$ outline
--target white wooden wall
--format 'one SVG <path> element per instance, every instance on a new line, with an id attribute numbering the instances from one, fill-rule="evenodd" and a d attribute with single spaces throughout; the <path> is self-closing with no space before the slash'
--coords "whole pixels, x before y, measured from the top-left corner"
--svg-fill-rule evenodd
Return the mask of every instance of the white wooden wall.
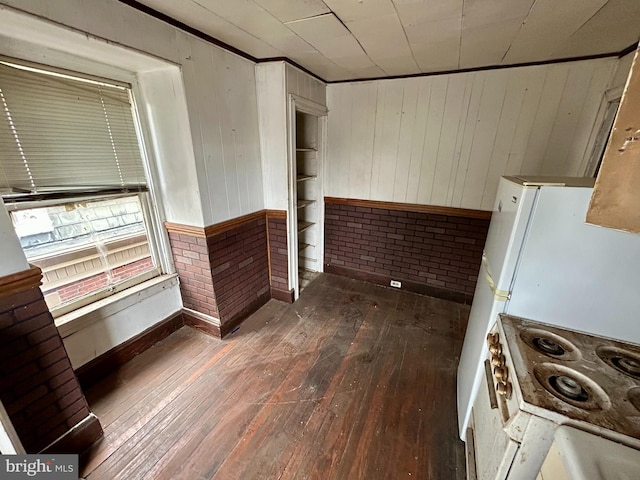
<path id="1" fill-rule="evenodd" d="M 188 108 L 188 125 L 178 126 L 191 132 L 193 147 L 172 159 L 179 172 L 181 164 L 195 162 L 197 173 L 197 184 L 184 183 L 191 178 L 173 177 L 175 188 L 184 191 L 199 192 L 200 205 L 182 203 L 189 195 L 168 196 L 167 200 L 179 203 L 166 209 L 171 222 L 209 225 L 264 208 L 254 64 L 140 12 L 116 0 L 55 0 L 0 0 L 0 4 L 11 6 L 127 47 L 162 58 L 181 66 L 184 83 L 184 94 Z M 123 66 L 123 70 L 131 70 L 131 65 Z M 194 211 L 201 211 L 203 215 L 193 215 Z"/>
<path id="2" fill-rule="evenodd" d="M 281 61 L 264 63 L 256 65 L 256 78 L 258 102 L 265 208 L 280 210 L 288 210 L 288 187 L 287 166 L 288 138 L 287 134 L 288 122 L 288 94 L 293 94 L 326 107 L 326 87 L 324 83 L 297 69 Z"/>
<path id="3" fill-rule="evenodd" d="M 287 163 L 287 141 L 286 86 L 284 62 L 270 62 L 256 65 L 256 75 L 259 117 L 265 208 L 277 210 L 287 210 L 288 202 Z"/>
<path id="4" fill-rule="evenodd" d="M 293 94 L 321 105 L 326 106 L 326 85 L 322 82 L 293 66 L 285 63 L 286 87 L 287 93 Z"/>
<path id="5" fill-rule="evenodd" d="M 601 102 L 617 63 L 616 59 L 598 60 L 404 79 L 337 84 L 328 85 L 328 151 L 326 163 L 325 194 L 331 196 L 491 210 L 499 177 L 506 174 L 562 175 L 579 176 L 583 173 L 592 131 Z"/>

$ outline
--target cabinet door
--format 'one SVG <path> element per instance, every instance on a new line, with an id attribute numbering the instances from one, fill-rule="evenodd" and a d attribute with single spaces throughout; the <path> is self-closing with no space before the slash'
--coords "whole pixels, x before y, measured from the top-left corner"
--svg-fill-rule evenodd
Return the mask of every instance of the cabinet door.
<path id="1" fill-rule="evenodd" d="M 503 429 L 499 408 L 491 408 L 488 379 L 484 376 L 472 410 L 474 429 L 474 435 L 476 470 L 478 480 L 502 480 L 506 478 L 519 445 L 508 436 Z"/>
<path id="2" fill-rule="evenodd" d="M 640 99 L 640 58 L 637 50 L 630 74 L 604 155 L 587 215 L 587 223 L 636 233 L 640 232 L 640 162 L 640 110 L 638 106 Z"/>

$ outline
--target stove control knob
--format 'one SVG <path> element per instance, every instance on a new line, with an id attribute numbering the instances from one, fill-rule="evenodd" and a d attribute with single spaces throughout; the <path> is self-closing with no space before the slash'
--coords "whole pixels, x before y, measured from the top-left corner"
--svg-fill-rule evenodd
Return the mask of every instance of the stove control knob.
<path id="1" fill-rule="evenodd" d="M 499 342 L 499 334 L 497 333 L 494 334 L 490 333 L 487 336 L 487 343 L 489 346 L 500 343 Z"/>
<path id="2" fill-rule="evenodd" d="M 505 382 L 501 381 L 496 384 L 496 390 L 498 394 L 507 398 L 508 399 L 511 397 L 512 393 L 512 386 L 510 382 Z"/>
<path id="3" fill-rule="evenodd" d="M 505 363 L 505 359 L 503 355 L 492 355 L 491 360 L 492 365 L 495 367 L 502 367 Z"/>
<path id="4" fill-rule="evenodd" d="M 495 367 L 493 371 L 494 375 L 496 379 L 502 382 L 506 382 L 508 378 L 508 369 L 505 365 L 500 367 Z"/>
<path id="5" fill-rule="evenodd" d="M 500 343 L 496 343 L 498 344 L 492 344 L 489 348 L 489 350 L 492 355 L 496 355 L 498 356 L 502 354 L 502 347 Z"/>

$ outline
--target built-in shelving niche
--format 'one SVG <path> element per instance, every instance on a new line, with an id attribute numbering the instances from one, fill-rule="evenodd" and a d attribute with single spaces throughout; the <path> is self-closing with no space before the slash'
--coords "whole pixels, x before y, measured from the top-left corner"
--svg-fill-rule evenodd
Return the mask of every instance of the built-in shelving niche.
<path id="1" fill-rule="evenodd" d="M 322 202 L 319 161 L 319 128 L 317 116 L 296 111 L 296 139 L 295 151 L 296 159 L 295 166 L 296 190 L 295 194 L 296 202 L 295 206 L 297 219 L 299 291 L 303 289 L 309 276 L 306 272 L 319 272 L 322 268 L 320 243 L 322 239 L 320 235 L 320 202 Z"/>

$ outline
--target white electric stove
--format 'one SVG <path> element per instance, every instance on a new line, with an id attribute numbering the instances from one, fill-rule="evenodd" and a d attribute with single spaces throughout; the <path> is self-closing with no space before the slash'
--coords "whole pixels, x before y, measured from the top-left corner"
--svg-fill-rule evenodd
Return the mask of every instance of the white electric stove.
<path id="1" fill-rule="evenodd" d="M 535 480 L 548 453 L 558 426 L 565 425 L 640 450 L 640 346 L 574 331 L 506 315 L 501 315 L 487 339 L 489 351 L 485 364 L 486 377 L 473 407 L 472 425 L 468 435 L 467 447 L 472 453 L 468 468 L 470 479 L 475 474 L 480 479 L 500 479 Z"/>

